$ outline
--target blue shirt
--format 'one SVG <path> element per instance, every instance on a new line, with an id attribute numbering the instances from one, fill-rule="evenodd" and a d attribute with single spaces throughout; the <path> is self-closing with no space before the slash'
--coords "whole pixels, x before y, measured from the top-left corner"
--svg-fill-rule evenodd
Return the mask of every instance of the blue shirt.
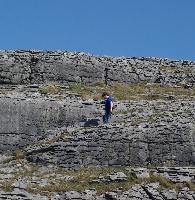
<path id="1" fill-rule="evenodd" d="M 114 101 L 113 100 L 110 96 L 106 99 L 105 104 L 105 109 L 106 111 L 110 111 L 110 103 Z"/>

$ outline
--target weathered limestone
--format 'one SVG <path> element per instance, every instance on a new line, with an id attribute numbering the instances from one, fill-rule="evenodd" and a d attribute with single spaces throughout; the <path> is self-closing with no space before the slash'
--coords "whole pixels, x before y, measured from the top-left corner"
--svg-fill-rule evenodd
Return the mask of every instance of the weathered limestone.
<path id="1" fill-rule="evenodd" d="M 57 94 L 49 95 L 40 93 L 40 86 L 49 85 L 51 81 L 60 85 L 61 89 L 68 89 L 67 83 L 93 83 L 100 80 L 109 85 L 118 82 L 129 84 L 141 82 L 156 83 L 191 89 L 194 87 L 195 67 L 195 62 L 189 61 L 176 61 L 168 59 L 152 58 L 128 58 L 120 57 L 116 58 L 105 56 L 94 56 L 82 53 L 59 51 L 0 51 L 0 99 L 0 111 L 1 115 L 0 124 L 0 162 L 6 159 L 6 153 L 22 149 L 26 157 L 24 161 L 26 171 L 30 164 L 44 164 L 37 172 L 51 172 L 51 174 L 39 181 L 35 174 L 31 181 L 26 177 L 14 181 L 12 185 L 14 191 L 10 192 L 0 191 L 0 199 L 50 199 L 44 196 L 31 194 L 26 191 L 28 184 L 36 184 L 40 186 L 49 185 L 48 178 L 54 177 L 52 184 L 56 184 L 56 180 L 72 181 L 74 177 L 53 173 L 60 167 L 70 170 L 98 168 L 105 167 L 127 167 L 127 173 L 135 173 L 137 178 L 148 178 L 151 173 L 159 175 L 176 183 L 194 182 L 195 171 L 193 166 L 195 162 L 195 128 L 194 124 L 195 112 L 195 104 L 193 98 L 187 97 L 176 100 L 175 96 L 171 94 L 164 94 L 166 100 L 142 101 L 125 101 L 115 102 L 116 108 L 108 126 L 102 124 L 103 102 L 81 98 L 78 94 L 68 92 L 62 97 Z M 95 189 L 89 189 L 82 193 L 74 191 L 53 194 L 52 199 L 97 199 L 101 200 L 116 199 L 195 199 L 195 193 L 186 187 L 178 191 L 166 189 L 158 191 L 159 183 L 142 183 L 133 185 L 129 190 L 123 191 L 119 188 L 98 196 Z M 113 182 L 127 181 L 127 174 L 123 172 L 109 173 L 107 177 L 100 176 L 92 181 L 98 183 L 105 182 L 109 184 Z M 14 177 L 14 173 L 20 171 L 21 164 L 14 166 L 1 166 L 0 184 Z M 129 166 L 141 166 L 155 166 L 152 170 L 145 168 L 133 168 Z"/>
<path id="2" fill-rule="evenodd" d="M 33 175 L 32 177 L 26 176 L 22 178 L 17 179 L 12 183 L 13 191 L 10 192 L 0 191 L 0 199 L 13 199 L 17 200 L 21 199 L 40 200 L 50 200 L 48 199 L 57 200 L 65 199 L 70 200 L 76 199 L 95 200 L 106 200 L 111 199 L 122 200 L 137 199 L 141 200 L 162 199 L 162 200 L 167 199 L 172 200 L 183 199 L 190 200 L 195 198 L 195 192 L 191 190 L 187 187 L 180 188 L 178 192 L 175 191 L 175 189 L 169 189 L 165 188 L 158 182 L 148 183 L 144 181 L 139 184 L 135 184 L 130 188 L 124 192 L 122 187 L 119 187 L 111 191 L 108 191 L 100 195 L 98 195 L 95 188 L 90 188 L 80 193 L 76 191 L 56 192 L 52 193 L 51 198 L 38 194 L 32 194 L 26 191 L 29 184 L 33 185 L 37 185 L 40 187 L 48 186 L 52 184 L 59 185 L 58 180 L 60 179 L 66 181 L 64 182 L 74 181 L 75 177 L 63 175 L 55 172 L 59 169 L 54 165 L 49 165 L 44 167 L 40 167 Z M 188 182 L 189 178 L 194 183 L 194 175 L 195 167 L 163 167 L 150 169 L 144 168 L 137 168 L 127 167 L 125 172 L 117 171 L 119 172 L 112 172 L 103 176 L 104 175 L 99 175 L 96 179 L 92 180 L 92 183 L 100 184 L 101 183 L 111 184 L 129 181 L 127 178 L 127 174 L 133 174 L 135 173 L 137 177 L 142 178 L 146 178 L 144 174 L 147 170 L 148 173 L 147 178 L 153 174 L 157 174 L 161 176 L 165 177 L 171 180 L 175 183 L 181 183 Z M 29 165 L 24 159 L 25 169 L 20 164 L 14 165 L 10 170 L 10 167 L 5 165 L 1 166 L 1 168 L 3 167 L 4 172 L 7 172 L 7 176 L 0 176 L 0 184 L 2 184 L 6 181 L 13 178 L 13 172 L 20 172 L 28 169 Z M 44 178 L 40 178 L 40 174 L 43 174 L 47 172 L 47 175 L 44 175 Z M 140 177 L 142 171 L 144 176 Z M 188 181 L 186 178 L 187 175 Z"/>
<path id="3" fill-rule="evenodd" d="M 117 166 L 142 165 L 161 166 L 165 165 L 180 166 L 186 166 L 193 165 L 195 161 L 194 154 L 194 140 L 188 132 L 193 131 L 190 126 L 178 121 L 176 126 L 172 123 L 163 127 L 156 124 L 144 124 L 137 126 L 131 127 L 131 125 L 126 123 L 124 125 L 116 124 L 109 126 L 98 126 L 94 128 L 90 128 L 74 131 L 71 137 L 66 135 L 55 142 L 49 145 L 39 147 L 37 146 L 31 146 L 25 150 L 28 156 L 29 154 L 28 160 L 31 162 L 50 162 L 52 161 L 57 163 L 64 168 L 73 169 L 77 169 L 85 167 L 89 168 L 93 166 L 99 167 L 104 166 Z M 44 154 L 35 159 L 34 155 L 29 155 L 36 151 L 41 151 L 41 149 L 46 149 Z"/>
<path id="4" fill-rule="evenodd" d="M 55 95 L 42 95 L 38 91 L 32 92 L 33 87 L 20 89 L 21 93 L 16 89 L 11 93 L 0 94 L 0 110 L 2 114 L 0 122 L 0 149 L 1 153 L 16 150 L 30 145 L 30 151 L 26 149 L 30 162 L 45 162 L 52 160 L 69 169 L 88 167 L 92 165 L 106 166 L 147 165 L 158 166 L 167 165 L 178 166 L 187 166 L 195 163 L 195 147 L 194 120 L 194 111 L 195 103 L 189 99 L 183 100 L 168 100 L 115 102 L 117 106 L 109 127 L 102 125 L 103 106 L 102 101 L 87 100 L 79 97 L 74 94 L 68 95 L 62 99 L 58 99 Z M 64 134 L 71 142 L 70 144 L 59 139 L 59 142 L 45 146 L 36 147 L 36 151 L 45 152 L 44 157 L 33 157 L 29 155 L 34 151 L 33 144 L 39 141 L 44 141 Z M 51 156 L 46 153 L 52 149 L 54 151 Z M 68 153 L 60 153 L 64 151 Z"/>
<path id="5" fill-rule="evenodd" d="M 46 83 L 52 81 L 57 81 L 63 83 L 91 83 L 100 80 L 107 84 L 111 84 L 115 82 L 122 82 L 127 84 L 136 83 L 143 81 L 152 82 L 158 82 L 162 84 L 179 84 L 186 87 L 190 87 L 194 86 L 195 68 L 195 62 L 182 60 L 178 61 L 167 59 L 138 57 L 128 58 L 122 57 L 94 56 L 89 54 L 73 52 L 59 51 L 40 51 L 30 50 L 28 51 L 19 50 L 15 51 L 0 51 L 0 83 L 6 83 L 19 84 Z"/>

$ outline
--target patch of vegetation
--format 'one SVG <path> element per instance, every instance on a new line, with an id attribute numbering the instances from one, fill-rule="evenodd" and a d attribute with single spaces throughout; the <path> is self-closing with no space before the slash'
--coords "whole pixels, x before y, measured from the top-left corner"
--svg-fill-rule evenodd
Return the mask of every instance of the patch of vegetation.
<path id="1" fill-rule="evenodd" d="M 164 85 L 162 87 L 160 84 L 156 83 L 152 84 L 148 84 L 145 82 L 135 84 L 127 85 L 126 85 L 122 83 L 115 83 L 111 86 L 105 86 L 104 83 L 98 82 L 97 82 L 93 84 L 84 85 L 86 84 L 76 84 L 70 85 L 70 91 L 78 93 L 83 98 L 90 98 L 95 100 L 99 100 L 102 99 L 101 94 L 105 91 L 106 91 L 116 100 L 136 100 L 143 100 L 158 100 L 156 99 L 167 100 L 165 94 L 174 96 L 174 99 L 180 98 L 182 95 L 182 98 L 187 98 L 190 96 L 195 96 L 195 90 L 194 88 L 189 90 L 181 87 L 172 87 Z M 99 87 L 96 86 L 99 85 Z"/>
<path id="2" fill-rule="evenodd" d="M 153 183 L 158 182 L 159 186 L 158 191 L 166 189 L 170 190 L 174 189 L 178 192 L 181 189 L 185 187 L 189 187 L 193 192 L 195 188 L 195 184 L 190 182 L 180 183 L 175 183 L 161 176 L 150 173 L 150 177 L 146 178 L 137 178 L 134 173 L 129 173 L 124 167 L 118 168 L 114 168 L 108 167 L 110 168 L 94 169 L 85 169 L 74 171 L 70 171 L 63 169 L 57 170 L 53 173 L 72 177 L 74 178 L 68 181 L 64 181 L 64 179 L 57 179 L 54 174 L 50 174 L 47 172 L 41 174 L 36 173 L 37 167 L 32 167 L 31 171 L 28 171 L 28 174 L 25 172 L 18 174 L 17 173 L 15 178 L 19 177 L 25 178 L 27 175 L 29 181 L 35 176 L 40 180 L 47 179 L 48 184 L 44 186 L 39 185 L 34 183 L 28 185 L 26 190 L 30 193 L 39 194 L 50 197 L 53 192 L 77 191 L 81 193 L 88 189 L 92 188 L 96 189 L 98 195 L 104 194 L 106 192 L 111 191 L 117 188 L 121 188 L 121 192 L 125 191 L 131 188 L 135 184 L 140 184 Z M 124 172 L 127 176 L 127 181 L 109 182 L 95 182 L 92 180 L 97 180 L 101 176 L 108 180 L 108 175 L 113 172 L 120 172 Z M 12 189 L 11 185 L 13 182 L 13 180 L 10 180 L 3 186 L 0 188 L 8 191 Z"/>
<path id="3" fill-rule="evenodd" d="M 171 73 L 179 72 L 178 69 L 178 67 L 172 66 L 168 66 L 160 65 L 159 68 L 160 69 L 168 72 Z"/>
<path id="4" fill-rule="evenodd" d="M 94 86 L 99 87 L 105 88 L 106 86 L 106 85 L 103 81 L 99 80 L 95 82 L 94 85 Z"/>
<path id="5" fill-rule="evenodd" d="M 40 88 L 40 92 L 43 94 L 54 94 L 59 92 L 59 88 L 58 88 L 53 85 L 49 85 L 51 86 L 47 86 Z"/>
<path id="6" fill-rule="evenodd" d="M 27 187 L 27 192 L 34 194 L 38 194 L 49 197 L 55 192 L 77 191 L 81 193 L 88 189 L 92 188 L 96 189 L 98 195 L 104 194 L 106 192 L 115 190 L 117 188 L 121 188 L 120 192 L 126 191 L 131 188 L 135 184 L 142 184 L 158 182 L 159 186 L 158 190 L 170 189 L 174 189 L 178 192 L 181 188 L 188 187 L 193 191 L 195 190 L 195 183 L 190 182 L 180 183 L 175 183 L 161 176 L 150 173 L 150 176 L 147 178 L 137 178 L 134 173 L 130 173 L 125 167 L 115 168 L 111 167 L 96 169 L 84 169 L 73 171 L 69 171 L 63 168 L 59 168 L 51 172 L 45 172 L 41 173 L 38 169 L 43 165 L 28 165 L 27 169 L 26 164 L 23 159 L 23 154 L 20 150 L 13 153 L 12 155 L 14 155 L 16 160 L 8 164 L 14 166 L 18 163 L 20 163 L 20 166 L 17 171 L 18 172 L 12 173 L 13 177 L 5 181 L 4 180 L 4 184 L 0 185 L 0 190 L 7 192 L 13 191 L 12 185 L 15 180 L 22 179 L 26 179 L 29 183 Z M 110 181 L 104 182 L 98 181 L 100 182 L 94 181 L 100 177 L 109 180 L 109 175 L 113 172 L 119 172 L 119 171 L 124 173 L 127 177 L 127 181 L 122 181 L 114 182 Z M 35 176 L 38 181 L 45 179 L 48 185 L 42 186 L 38 185 L 34 179 Z M 64 178 L 60 179 L 56 178 L 56 174 L 60 174 L 62 177 L 64 176 L 74 177 L 68 181 L 65 181 Z"/>
<path id="7" fill-rule="evenodd" d="M 0 89 L 0 93 L 2 94 L 6 94 L 10 92 L 12 90 L 8 89 Z"/>
<path id="8" fill-rule="evenodd" d="M 159 99 L 164 100 L 168 99 L 170 95 L 176 100 L 180 98 L 181 99 L 189 98 L 194 99 L 195 97 L 195 88 L 188 89 L 181 86 L 173 87 L 165 85 L 161 85 L 157 83 L 150 84 L 146 82 L 142 82 L 134 84 L 127 85 L 122 83 L 115 83 L 111 85 L 107 86 L 104 81 L 98 80 L 93 83 L 63 85 L 56 82 L 51 82 L 44 86 L 39 89 L 41 93 L 46 95 L 49 94 L 57 94 L 56 98 L 63 100 L 70 93 L 74 93 L 82 98 L 89 99 L 98 100 L 102 100 L 101 94 L 106 91 L 113 97 L 115 101 L 119 100 L 131 100 L 135 101 L 144 100 L 157 100 Z M 1 91 L 7 93 L 7 89 L 6 91 Z"/>
<path id="9" fill-rule="evenodd" d="M 60 139 L 63 139 L 64 141 L 68 141 L 70 140 L 65 137 L 71 137 L 73 135 L 72 132 L 64 132 L 64 133 L 58 136 L 53 137 L 53 138 L 48 140 L 45 142 L 41 142 L 41 144 L 50 144 L 56 142 Z"/>
<path id="10" fill-rule="evenodd" d="M 12 192 L 14 189 L 15 188 L 11 185 L 14 183 L 14 179 L 12 177 L 12 179 L 4 181 L 2 185 L 0 186 L 1 190 L 3 190 L 5 192 Z"/>
<path id="11" fill-rule="evenodd" d="M 178 66 L 167 66 L 161 65 L 160 64 L 159 69 L 165 71 L 169 73 L 173 73 L 184 74 L 189 74 L 193 72 L 194 72 L 194 70 L 191 66 L 183 68 L 182 69 L 177 67 Z"/>
<path id="12" fill-rule="evenodd" d="M 33 185 L 29 185 L 28 187 L 28 191 L 34 193 L 38 194 L 39 193 L 43 195 L 42 191 L 48 191 L 48 196 L 53 192 L 63 192 L 75 190 L 74 191 L 82 192 L 87 189 L 94 188 L 97 190 L 97 195 L 99 195 L 105 193 L 105 192 L 114 190 L 115 188 L 122 187 L 123 191 L 124 191 L 132 187 L 133 184 L 141 182 L 136 178 L 134 174 L 131 174 L 126 171 L 125 168 L 103 168 L 101 169 L 89 169 L 91 170 L 84 169 L 76 171 L 72 171 L 60 170 L 59 172 L 55 171 L 56 175 L 58 173 L 65 175 L 68 175 L 74 177 L 73 180 L 69 181 L 59 180 L 55 180 L 57 184 L 53 184 L 42 187 L 38 186 L 36 186 L 36 190 L 34 190 L 35 186 Z M 102 176 L 106 178 L 111 172 L 119 172 L 117 171 L 122 171 L 127 175 L 128 179 L 127 181 L 114 182 L 107 183 L 101 182 L 97 183 L 92 181 L 98 179 L 99 176 Z"/>
<path id="13" fill-rule="evenodd" d="M 17 158 L 18 159 L 23 159 L 25 157 L 23 151 L 21 150 L 17 150 L 13 152 L 12 155 L 16 161 Z"/>
<path id="14" fill-rule="evenodd" d="M 17 150 L 7 155 L 9 157 L 1 162 L 3 163 L 1 164 L 5 164 L 10 162 L 11 161 L 17 161 L 21 159 L 25 158 L 25 156 L 22 150 Z"/>

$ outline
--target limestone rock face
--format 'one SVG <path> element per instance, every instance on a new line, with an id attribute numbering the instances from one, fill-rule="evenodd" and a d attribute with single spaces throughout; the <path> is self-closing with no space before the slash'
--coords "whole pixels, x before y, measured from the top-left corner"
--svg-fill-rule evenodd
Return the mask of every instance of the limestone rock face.
<path id="1" fill-rule="evenodd" d="M 195 106 L 194 97 L 186 96 L 181 98 L 170 93 L 164 95 L 164 100 L 141 100 L 115 101 L 116 107 L 108 125 L 102 122 L 104 102 L 100 100 L 85 99 L 76 93 L 68 91 L 62 94 L 58 92 L 50 94 L 41 92 L 40 88 L 50 85 L 53 81 L 63 90 L 68 84 L 77 83 L 87 84 L 101 81 L 107 85 L 111 85 L 117 82 L 127 84 L 146 82 L 150 84 L 156 83 L 193 90 L 195 73 L 195 62 L 189 61 L 175 61 L 170 59 L 133 57 L 133 58 L 98 56 L 83 53 L 60 51 L 0 51 L 0 155 L 0 165 L 1 169 L 0 184 L 1 188 L 6 180 L 10 180 L 12 191 L 0 191 L 0 199 L 49 199 L 47 196 L 26 192 L 30 183 L 42 187 L 52 184 L 58 184 L 59 178 L 65 181 L 74 181 L 74 176 L 60 174 L 60 169 L 75 171 L 81 169 L 98 169 L 106 167 L 126 167 L 126 171 L 113 172 L 105 176 L 96 177 L 92 182 L 109 184 L 128 181 L 128 173 L 134 174 L 137 179 L 148 179 L 151 174 L 161 176 L 175 183 L 195 182 L 195 170 L 193 166 L 195 162 L 195 127 L 194 123 L 195 113 Z M 120 187 L 98 196 L 95 188 L 90 188 L 81 193 L 76 191 L 71 191 L 51 193 L 51 199 L 139 199 L 195 199 L 195 193 L 188 187 L 181 188 L 177 192 L 173 189 L 165 189 L 159 190 L 160 183 L 144 183 L 136 184 L 124 192 Z M 7 154 L 22 149 L 24 156 L 20 163 L 15 164 Z M 37 172 L 33 171 L 33 176 L 24 176 L 29 169 L 29 173 L 33 164 L 38 166 L 41 165 Z M 39 178 L 40 174 L 48 172 L 43 179 Z M 148 166 L 153 168 L 149 169 L 142 166 Z M 8 163 L 3 163 L 8 158 Z M 16 175 L 20 173 L 24 175 Z"/>
<path id="2" fill-rule="evenodd" d="M 187 125 L 177 124 L 180 128 L 174 130 L 175 126 L 171 125 L 168 130 L 166 127 L 161 127 L 159 133 L 156 133 L 157 129 L 153 127 L 160 127 L 156 124 L 150 126 L 141 128 L 139 127 L 126 127 L 116 123 L 114 127 L 101 125 L 94 128 L 86 128 L 88 129 L 74 131 L 71 137 L 66 135 L 53 143 L 48 145 L 39 147 L 37 146 L 31 146 L 25 150 L 29 161 L 35 163 L 33 152 L 40 151 L 42 147 L 49 150 L 37 159 L 46 162 L 50 162 L 52 161 L 57 163 L 61 166 L 68 169 L 73 169 L 107 166 L 117 167 L 142 165 L 149 166 L 162 166 L 166 165 L 179 166 L 186 166 L 193 165 L 195 160 L 194 155 L 194 140 L 189 134 L 192 129 Z"/>
<path id="3" fill-rule="evenodd" d="M 155 82 L 172 85 L 180 83 L 178 84 L 188 87 L 194 87 L 195 67 L 195 62 L 182 60 L 178 61 L 170 60 L 170 59 L 135 57 L 130 58 L 120 57 L 96 56 L 84 53 L 61 51 L 36 51 L 32 50 L 26 51 L 18 50 L 16 51 L 0 51 L 0 82 L 5 83 L 20 84 L 45 83 L 51 81 L 57 81 L 63 83 L 91 83 L 100 79 L 108 85 L 109 85 L 115 82 L 122 82 L 128 84 L 141 82 L 145 81 L 154 83 Z"/>
<path id="4" fill-rule="evenodd" d="M 67 168 L 80 168 L 91 165 L 104 166 L 145 165 L 151 165 L 160 166 L 168 164 L 178 166 L 182 166 L 194 164 L 194 124 L 193 120 L 194 116 L 194 102 L 189 99 L 174 101 L 170 93 L 165 101 L 146 101 L 116 102 L 117 106 L 116 113 L 112 117 L 111 121 L 113 124 L 109 127 L 102 126 L 103 105 L 101 101 L 97 101 L 84 99 L 75 94 L 70 93 L 60 99 L 54 95 L 45 95 L 40 93 L 39 86 L 54 81 L 59 84 L 74 83 L 92 83 L 95 81 L 100 80 L 107 84 L 111 84 L 115 82 L 122 82 L 126 84 L 146 81 L 151 84 L 155 82 L 162 84 L 168 84 L 174 86 L 192 87 L 194 74 L 195 63 L 190 61 L 174 61 L 169 59 L 149 58 L 128 58 L 120 57 L 116 58 L 105 56 L 94 56 L 83 53 L 60 51 L 16 51 L 0 51 L 0 81 L 2 84 L 0 90 L 9 90 L 0 94 L 0 110 L 1 114 L 0 127 L 0 153 L 16 150 L 65 133 L 72 134 L 69 140 L 70 144 L 61 138 L 53 144 L 52 143 L 45 149 L 54 149 L 52 154 L 46 152 L 39 160 L 46 162 L 52 160 Z M 28 149 L 29 160 L 37 160 L 30 157 L 30 152 Z M 65 152 L 61 157 L 61 152 Z M 9 88 L 5 87 L 9 84 Z M 128 114 L 121 114 L 124 112 Z"/>
<path id="5" fill-rule="evenodd" d="M 0 110 L 1 114 L 0 127 L 0 152 L 12 151 L 33 143 L 45 138 L 48 136 L 47 130 L 54 130 L 63 127 L 72 126 L 77 124 L 78 122 L 97 115 L 91 113 L 98 113 L 97 107 L 90 103 L 88 106 L 85 106 L 86 101 L 79 100 L 75 99 L 74 100 L 68 99 L 62 101 L 54 98 L 43 97 L 40 95 L 32 97 L 32 96 L 21 94 L 5 94 L 0 97 Z"/>

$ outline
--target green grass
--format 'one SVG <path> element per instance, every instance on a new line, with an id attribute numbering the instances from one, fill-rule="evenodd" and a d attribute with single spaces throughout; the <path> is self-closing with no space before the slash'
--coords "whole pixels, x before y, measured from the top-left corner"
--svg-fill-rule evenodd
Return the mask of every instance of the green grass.
<path id="1" fill-rule="evenodd" d="M 167 95 L 174 95 L 175 100 L 176 99 L 183 97 L 181 98 L 189 98 L 189 96 L 195 97 L 195 89 L 186 89 L 181 87 L 177 87 L 161 86 L 160 85 L 155 83 L 150 85 L 145 82 L 136 84 L 127 85 L 120 83 L 116 83 L 111 86 L 106 86 L 102 83 L 101 82 L 98 84 L 102 86 L 100 86 L 99 87 L 97 83 L 85 85 L 83 84 L 76 84 L 70 85 L 70 91 L 74 92 L 79 93 L 81 97 L 86 98 L 90 98 L 95 100 L 99 100 L 102 99 L 101 94 L 105 91 L 106 91 L 116 100 L 142 100 L 140 99 L 147 100 L 155 100 L 159 99 L 166 100 L 168 99 L 164 96 Z"/>
<path id="2" fill-rule="evenodd" d="M 153 183 L 158 182 L 159 186 L 158 190 L 161 191 L 165 189 L 169 189 L 170 190 L 175 189 L 177 193 L 181 188 L 188 187 L 193 191 L 195 190 L 195 183 L 188 182 L 180 183 L 174 183 L 170 180 L 166 179 L 161 176 L 150 173 L 150 178 L 137 178 L 134 173 L 130 173 L 125 167 L 115 168 L 110 167 L 98 169 L 84 169 L 73 171 L 69 171 L 65 169 L 61 168 L 51 173 L 47 172 L 43 173 L 38 173 L 38 169 L 41 165 L 30 165 L 31 170 L 25 170 L 19 171 L 13 175 L 15 176 L 9 180 L 5 181 L 5 183 L 0 186 L 0 189 L 4 191 L 11 191 L 14 189 L 11 185 L 16 179 L 20 178 L 25 179 L 25 176 L 30 182 L 36 176 L 40 180 L 47 179 L 48 185 L 44 186 L 40 186 L 36 184 L 28 184 L 27 189 L 28 193 L 39 194 L 50 197 L 53 192 L 57 192 L 76 191 L 81 193 L 88 189 L 93 188 L 97 191 L 97 195 L 105 194 L 103 193 L 107 192 L 112 191 L 117 188 L 121 188 L 121 192 L 126 191 L 131 188 L 135 184 L 140 184 Z M 93 182 L 93 180 L 97 180 L 99 176 L 101 176 L 108 180 L 108 175 L 113 172 L 124 172 L 127 177 L 127 181 L 111 182 Z M 58 174 L 65 175 L 73 177 L 73 179 L 69 181 L 64 181 L 64 179 L 56 179 L 54 174 Z"/>
<path id="3" fill-rule="evenodd" d="M 113 190 L 117 188 L 121 188 L 121 192 L 126 191 L 131 188 L 133 184 L 152 183 L 158 182 L 159 186 L 158 190 L 161 191 L 165 189 L 169 189 L 170 190 L 175 189 L 176 192 L 185 187 L 189 187 L 190 190 L 195 191 L 195 183 L 189 182 L 179 183 L 175 183 L 161 176 L 150 173 L 150 178 L 137 178 L 134 173 L 130 173 L 126 167 L 122 167 L 118 168 L 108 167 L 97 169 L 83 169 L 74 171 L 70 171 L 63 168 L 59 168 L 51 172 L 46 172 L 42 173 L 37 170 L 43 165 L 28 164 L 23 160 L 24 156 L 23 151 L 19 150 L 12 153 L 13 160 L 9 162 L 11 163 L 6 162 L 6 165 L 9 166 L 20 164 L 20 169 L 13 173 L 13 178 L 4 181 L 4 184 L 0 185 L 0 190 L 7 192 L 13 191 L 12 185 L 16 179 L 26 179 L 29 181 L 33 181 L 33 177 L 36 177 L 40 180 L 46 179 L 48 183 L 46 186 L 39 186 L 37 183 L 33 184 L 29 183 L 27 187 L 27 192 L 34 194 L 39 194 L 50 197 L 53 192 L 57 192 L 76 191 L 81 193 L 90 188 L 95 188 L 97 192 L 97 196 Z M 95 182 L 92 180 L 97 180 L 99 176 L 103 176 L 106 179 L 108 179 L 108 175 L 113 172 L 124 172 L 127 177 L 127 181 L 113 182 Z M 73 177 L 73 179 L 69 181 L 64 181 L 64 179 L 59 179 L 55 178 L 55 174 L 67 175 Z M 25 167 L 28 165 L 28 168 Z"/>
<path id="4" fill-rule="evenodd" d="M 148 179 L 140 179 L 136 178 L 134 174 L 129 173 L 125 168 L 113 168 L 109 167 L 111 168 L 93 169 L 89 169 L 91 170 L 84 169 L 76 171 L 70 171 L 62 170 L 54 172 L 57 174 L 58 173 L 66 175 L 72 176 L 75 178 L 71 181 L 64 182 L 66 181 L 63 180 L 54 180 L 58 183 L 57 184 L 53 184 L 42 187 L 38 186 L 30 185 L 28 187 L 28 191 L 42 194 L 43 195 L 42 191 L 48 191 L 48 196 L 53 192 L 60 192 L 71 191 L 73 190 L 78 192 L 82 192 L 86 190 L 87 189 L 94 188 L 97 190 L 97 194 L 99 195 L 104 193 L 108 191 L 111 191 L 119 187 L 121 188 L 122 186 L 122 192 L 131 188 L 133 184 L 140 183 L 144 181 L 146 181 L 150 182 L 150 180 Z M 94 180 L 98 179 L 99 176 L 103 176 L 104 178 L 108 178 L 108 175 L 112 172 L 117 172 L 120 171 L 124 172 L 127 176 L 127 181 L 114 182 L 106 183 L 101 182 L 99 183 L 91 182 Z M 36 187 L 36 192 L 35 192 L 34 188 Z"/>
<path id="5" fill-rule="evenodd" d="M 54 94 L 59 92 L 59 90 L 56 86 L 50 85 L 52 86 L 46 86 L 41 88 L 40 91 L 42 94 Z"/>
<path id="6" fill-rule="evenodd" d="M 180 86 L 176 87 L 172 87 L 164 85 L 162 87 L 159 83 L 148 84 L 147 82 L 143 82 L 134 84 L 127 85 L 122 83 L 115 83 L 109 86 L 106 86 L 105 82 L 101 81 L 102 80 L 98 80 L 93 83 L 77 84 L 69 84 L 65 85 L 57 82 L 51 82 L 44 86 L 40 87 L 40 92 L 44 95 L 51 94 L 55 94 L 56 98 L 63 99 L 70 93 L 75 93 L 82 98 L 98 100 L 102 100 L 101 96 L 103 92 L 107 92 L 116 100 L 132 100 L 136 101 L 141 100 L 155 100 L 159 99 L 163 100 L 167 100 L 167 96 L 172 95 L 174 96 L 174 100 L 181 99 L 191 98 L 191 100 L 195 99 L 195 88 L 187 89 Z M 7 93 L 12 91 L 0 91 L 0 93 Z M 61 85 L 62 87 L 66 86 L 66 89 L 61 89 Z"/>

